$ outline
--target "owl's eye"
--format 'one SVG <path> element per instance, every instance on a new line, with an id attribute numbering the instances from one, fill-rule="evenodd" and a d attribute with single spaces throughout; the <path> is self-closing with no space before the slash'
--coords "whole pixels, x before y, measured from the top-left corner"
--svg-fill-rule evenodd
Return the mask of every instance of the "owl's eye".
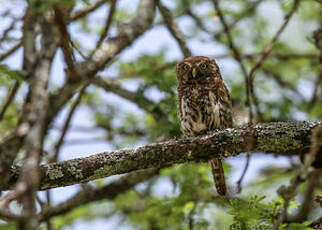
<path id="1" fill-rule="evenodd" d="M 200 63 L 200 68 L 204 70 L 205 69 L 207 68 L 207 64 L 206 63 L 202 63 L 201 65 Z"/>
<path id="2" fill-rule="evenodd" d="M 191 67 L 187 64 L 184 64 L 183 69 L 185 70 L 189 70 L 190 68 Z"/>

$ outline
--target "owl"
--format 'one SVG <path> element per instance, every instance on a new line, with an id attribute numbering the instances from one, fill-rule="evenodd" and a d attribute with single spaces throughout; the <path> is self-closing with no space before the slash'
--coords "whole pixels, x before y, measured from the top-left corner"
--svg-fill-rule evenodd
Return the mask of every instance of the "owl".
<path id="1" fill-rule="evenodd" d="M 187 137 L 192 137 L 203 134 L 213 130 L 232 127 L 232 107 L 229 92 L 222 79 L 219 68 L 215 61 L 203 56 L 195 56 L 193 57 L 189 57 L 180 62 L 176 66 L 176 70 L 178 81 L 178 115 L 182 132 Z M 214 180 L 218 194 L 224 196 L 227 194 L 227 190 L 225 182 L 224 172 L 221 159 L 218 157 L 209 160 Z"/>

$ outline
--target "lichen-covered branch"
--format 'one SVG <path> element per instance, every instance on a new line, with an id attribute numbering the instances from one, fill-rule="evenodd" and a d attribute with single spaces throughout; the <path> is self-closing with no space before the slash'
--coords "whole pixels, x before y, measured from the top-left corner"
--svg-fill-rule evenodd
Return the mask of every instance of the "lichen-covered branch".
<path id="1" fill-rule="evenodd" d="M 139 147 L 135 147 L 100 153 L 87 157 L 43 165 L 40 168 L 41 185 L 39 189 L 47 189 L 81 183 L 118 174 L 122 174 L 141 169 L 156 168 L 162 168 L 173 164 L 193 161 L 197 162 L 206 161 L 216 155 L 223 157 L 235 156 L 243 152 L 248 151 L 249 147 L 247 141 L 252 138 L 253 143 L 251 151 L 256 152 L 274 153 L 281 155 L 294 155 L 309 152 L 311 141 L 312 129 L 316 127 L 322 127 L 322 122 L 273 122 L 269 123 L 257 124 L 251 127 L 247 126 L 216 131 L 209 134 L 191 139 L 171 140 L 163 142 L 155 143 Z M 16 181 L 20 172 L 20 168 L 16 167 L 11 170 L 11 179 L 9 185 L 0 188 L 2 190 L 9 189 Z"/>

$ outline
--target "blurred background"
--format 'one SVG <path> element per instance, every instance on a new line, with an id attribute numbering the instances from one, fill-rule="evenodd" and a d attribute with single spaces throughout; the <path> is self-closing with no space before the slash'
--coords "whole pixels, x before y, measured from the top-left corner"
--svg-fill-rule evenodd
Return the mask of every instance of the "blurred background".
<path id="1" fill-rule="evenodd" d="M 211 0 L 163 0 L 158 2 L 152 25 L 145 33 L 135 39 L 104 65 L 97 74 L 99 80 L 81 87 L 60 110 L 54 118 L 46 133 L 42 163 L 71 159 L 111 150 L 142 145 L 172 138 L 182 138 L 177 117 L 177 102 L 175 64 L 186 56 L 199 55 L 215 58 L 231 94 L 236 125 L 247 125 L 251 108 L 254 123 L 261 122 L 303 120 L 318 120 L 322 118 L 321 84 L 322 80 L 321 37 L 322 4 L 320 0 L 222 0 L 217 2 L 227 24 L 228 32 Z M 241 199 L 225 201 L 217 197 L 208 165 L 203 163 L 186 163 L 167 168 L 143 180 L 112 198 L 103 197 L 94 202 L 90 201 L 42 223 L 40 229 L 228 229 L 245 222 L 248 229 L 253 226 L 271 229 L 271 216 L 281 210 L 283 202 L 276 192 L 281 185 L 288 184 L 300 166 L 299 156 L 285 157 L 274 154 L 252 153 L 250 158 L 244 154 L 224 159 L 226 180 L 232 193 Z M 95 1 L 91 0 L 58 1 L 52 0 L 38 7 L 41 12 L 50 15 L 52 4 L 60 3 L 69 10 L 70 21 L 66 27 L 75 61 L 82 63 L 89 59 L 100 44 L 116 36 L 136 17 L 145 13 L 143 6 L 139 7 L 140 0 Z M 13 87 L 18 84 L 17 91 L 0 124 L 0 136 L 4 135 L 17 124 L 23 103 L 28 91 L 28 84 L 18 79 L 23 63 L 23 51 L 21 44 L 23 21 L 28 2 L 19 0 L 0 0 L 0 100 L 0 105 L 4 105 Z M 313 200 L 316 195 L 322 195 L 321 172 L 300 185 L 297 195 L 290 205 L 290 219 L 300 227 L 288 229 L 305 229 L 303 222 L 314 220 L 322 215 L 321 209 Z M 53 206 L 64 203 L 80 191 L 86 190 L 88 186 L 98 189 L 120 179 L 120 175 L 90 182 L 86 185 L 75 185 L 38 192 L 39 211 L 43 204 Z M 58 48 L 53 58 L 50 72 L 49 91 L 56 92 L 70 82 L 66 80 L 66 63 L 62 49 Z M 245 79 L 270 43 L 273 48 L 255 72 L 249 108 L 245 91 Z M 0 229 L 16 229 L 15 223 L 0 221 Z M 241 183 L 242 189 L 238 195 L 238 182 L 244 170 L 248 158 L 249 165 Z M 23 158 L 23 149 L 15 161 L 18 165 Z M 19 203 L 13 203 L 11 208 L 19 211 Z M 286 20 L 287 24 L 278 35 L 277 33 Z M 38 35 L 36 45 L 41 40 Z"/>

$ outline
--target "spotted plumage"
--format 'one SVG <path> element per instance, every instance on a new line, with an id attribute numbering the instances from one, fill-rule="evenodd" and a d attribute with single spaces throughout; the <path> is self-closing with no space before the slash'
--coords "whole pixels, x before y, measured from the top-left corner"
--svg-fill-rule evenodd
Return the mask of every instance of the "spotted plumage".
<path id="1" fill-rule="evenodd" d="M 179 98 L 178 107 L 181 129 L 184 135 L 190 137 L 200 135 L 212 130 L 232 127 L 232 107 L 229 93 L 222 79 L 218 66 L 215 61 L 203 56 L 196 56 L 187 58 L 177 64 L 176 68 L 178 81 L 178 94 Z M 222 164 L 220 158 L 214 158 L 209 161 L 211 168 L 218 194 L 222 196 L 225 196 L 227 192 Z"/>

